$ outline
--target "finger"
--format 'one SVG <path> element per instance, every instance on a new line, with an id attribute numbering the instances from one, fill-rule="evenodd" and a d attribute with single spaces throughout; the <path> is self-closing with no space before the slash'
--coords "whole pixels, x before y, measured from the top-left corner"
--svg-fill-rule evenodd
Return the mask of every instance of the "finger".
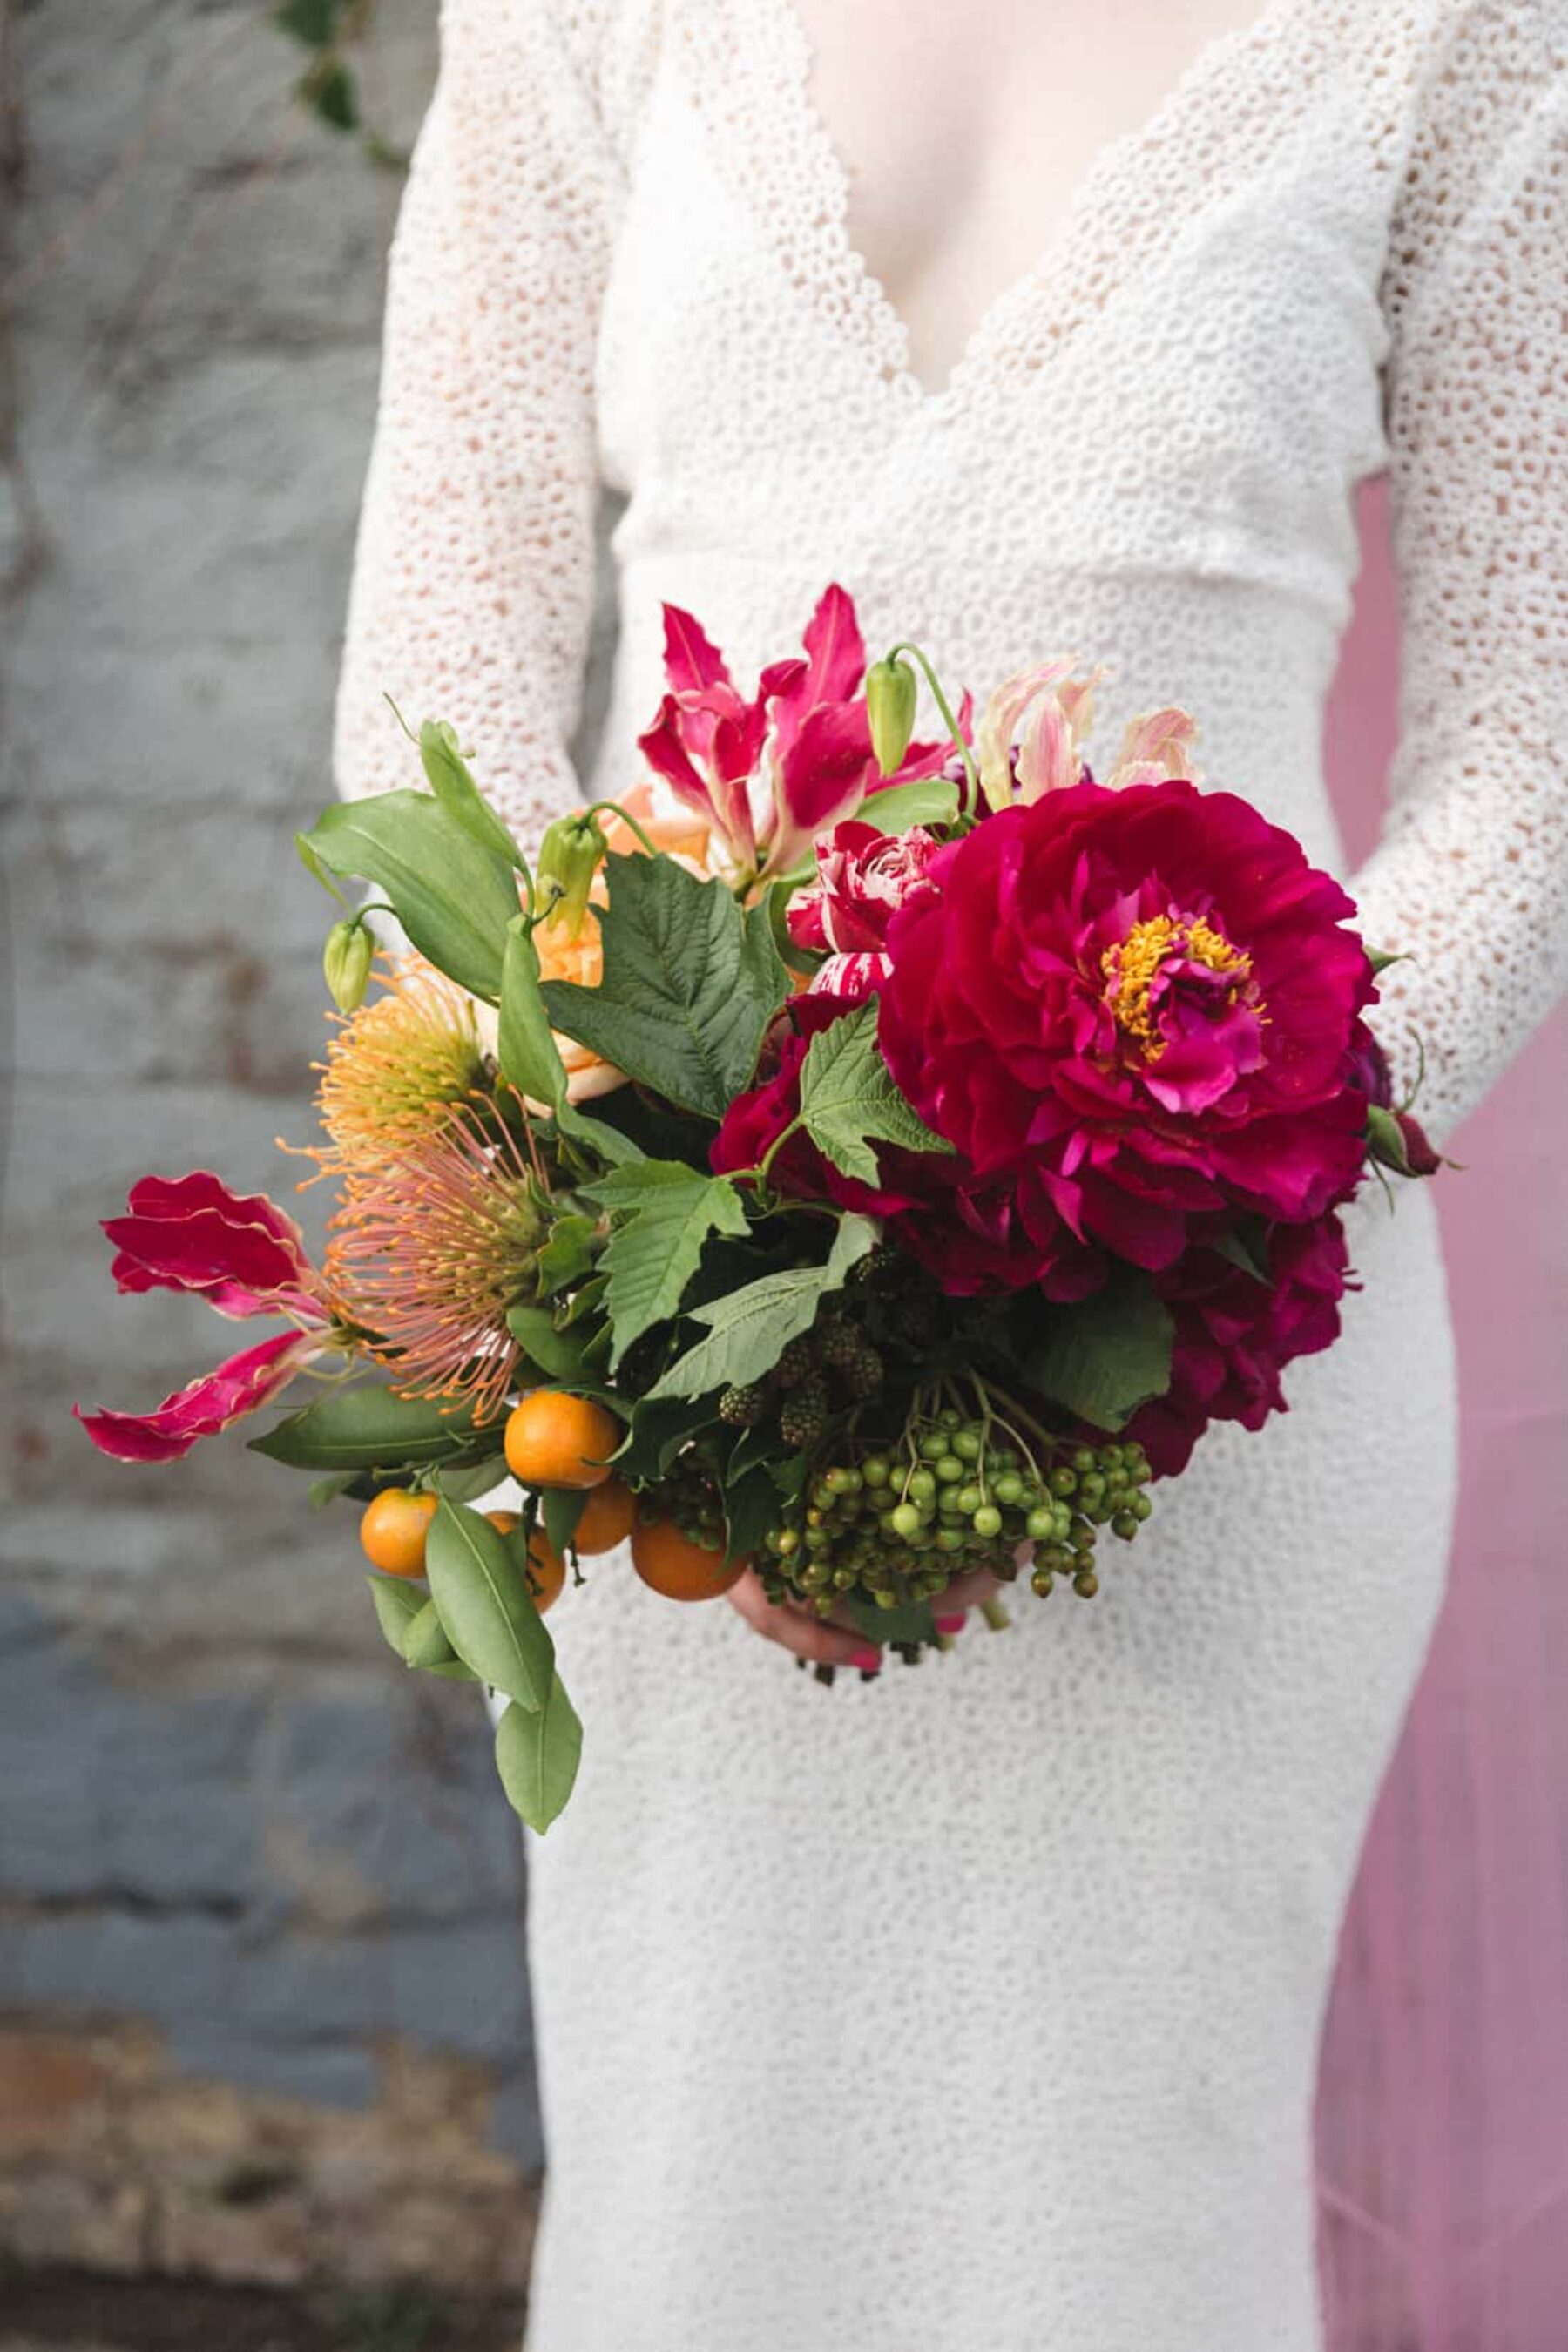
<path id="1" fill-rule="evenodd" d="M 770 1602 L 755 1571 L 750 1569 L 730 1590 L 726 1597 L 754 1632 L 811 1663 L 851 1666 L 872 1672 L 881 1666 L 882 1654 L 856 1629 L 844 1629 L 787 1602 Z"/>

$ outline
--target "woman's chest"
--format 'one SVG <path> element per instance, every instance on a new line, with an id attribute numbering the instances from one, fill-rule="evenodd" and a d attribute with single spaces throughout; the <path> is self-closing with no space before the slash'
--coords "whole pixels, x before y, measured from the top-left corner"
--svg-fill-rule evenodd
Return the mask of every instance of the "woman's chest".
<path id="1" fill-rule="evenodd" d="M 910 325 L 851 231 L 848 179 L 811 86 L 812 53 L 799 17 L 781 0 L 675 0 L 629 171 L 599 351 L 601 443 L 606 473 L 634 498 L 624 537 L 679 528 L 755 547 L 796 530 L 889 534 L 1018 530 L 1058 562 L 1164 559 L 1221 569 L 1248 545 L 1311 541 L 1327 496 L 1336 536 L 1348 485 L 1380 462 L 1384 324 L 1378 297 L 1397 145 L 1393 107 L 1324 31 L 1334 7 L 1286 0 L 1200 49 L 1148 116 L 1095 147 L 1057 213 L 991 274 L 943 383 L 933 390 L 913 365 Z"/>

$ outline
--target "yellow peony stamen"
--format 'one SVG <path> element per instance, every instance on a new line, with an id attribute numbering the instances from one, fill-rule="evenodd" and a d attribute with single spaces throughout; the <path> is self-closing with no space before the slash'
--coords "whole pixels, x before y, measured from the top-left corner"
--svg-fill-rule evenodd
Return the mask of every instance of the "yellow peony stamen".
<path id="1" fill-rule="evenodd" d="M 1107 1000 L 1120 1030 L 1136 1041 L 1147 1061 L 1158 1060 L 1167 1042 L 1155 1031 L 1150 1000 L 1153 982 L 1167 960 L 1177 956 L 1236 976 L 1227 1002 L 1233 1004 L 1252 976 L 1251 960 L 1201 918 L 1189 922 L 1163 915 L 1136 922 L 1125 940 L 1105 950 L 1101 959 L 1102 973 L 1111 984 Z"/>

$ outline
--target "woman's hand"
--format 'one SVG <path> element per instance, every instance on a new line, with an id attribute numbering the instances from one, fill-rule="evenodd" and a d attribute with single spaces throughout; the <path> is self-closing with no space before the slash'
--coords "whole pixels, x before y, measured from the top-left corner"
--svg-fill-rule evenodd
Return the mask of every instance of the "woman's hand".
<path id="1" fill-rule="evenodd" d="M 879 1671 L 883 1662 L 883 1648 L 869 1643 L 840 1605 L 826 1619 L 796 1601 L 770 1602 L 756 1570 L 749 1568 L 725 1596 L 753 1631 L 813 1664 Z M 933 1603 L 937 1631 L 953 1634 L 962 1630 L 968 1609 L 979 1606 L 1001 1590 L 998 1580 L 985 1570 L 956 1578 Z"/>

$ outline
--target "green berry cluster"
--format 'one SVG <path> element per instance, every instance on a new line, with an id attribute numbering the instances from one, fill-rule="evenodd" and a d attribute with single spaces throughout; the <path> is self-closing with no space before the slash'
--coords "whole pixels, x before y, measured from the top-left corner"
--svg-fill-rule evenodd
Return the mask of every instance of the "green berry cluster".
<path id="1" fill-rule="evenodd" d="M 758 1567 L 771 1598 L 804 1600 L 825 1616 L 844 1600 L 859 1599 L 884 1609 L 937 1597 L 954 1576 L 983 1569 L 1006 1582 L 1018 1576 L 1018 1554 L 1033 1547 L 1032 1587 L 1043 1597 L 1064 1573 L 1085 1599 L 1099 1591 L 1095 1545 L 1101 1526 L 1128 1540 L 1150 1515 L 1149 1463 L 1137 1444 L 1008 1444 L 989 1412 L 970 1418 L 950 1404 L 932 1413 L 913 1414 L 893 1446 L 842 1443 L 813 1466 L 804 1496 L 767 1533 Z"/>
<path id="2" fill-rule="evenodd" d="M 721 1549 L 726 1540 L 726 1518 L 722 1491 L 713 1465 L 695 1448 L 683 1454 L 667 1475 L 638 1496 L 638 1516 L 644 1522 L 670 1521 L 687 1539 L 710 1550 Z"/>

